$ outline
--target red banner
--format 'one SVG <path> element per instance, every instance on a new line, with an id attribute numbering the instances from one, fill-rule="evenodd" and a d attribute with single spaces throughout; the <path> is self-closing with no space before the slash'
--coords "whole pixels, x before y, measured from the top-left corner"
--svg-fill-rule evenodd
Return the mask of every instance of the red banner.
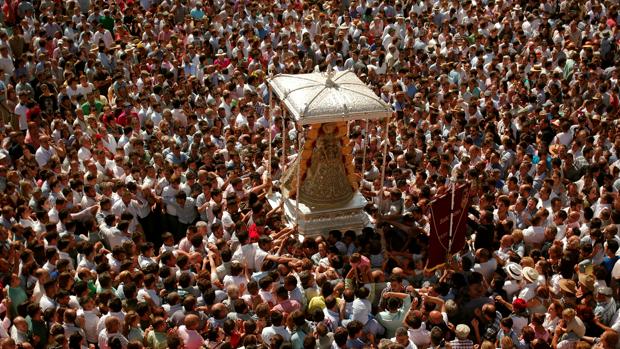
<path id="1" fill-rule="evenodd" d="M 453 228 L 451 254 L 457 253 L 465 246 L 466 240 L 467 218 L 471 200 L 470 201 L 469 192 L 470 186 L 467 184 L 462 184 L 456 188 L 453 211 Z"/>
<path id="2" fill-rule="evenodd" d="M 430 221 L 430 230 L 428 256 L 426 268 L 431 269 L 440 265 L 446 262 L 446 258 L 448 254 L 448 249 L 450 238 L 449 234 L 450 222 L 451 192 L 448 193 L 432 201 L 430 207 L 431 214 Z"/>
<path id="3" fill-rule="evenodd" d="M 426 268 L 431 269 L 446 263 L 449 256 L 458 252 L 463 248 L 466 242 L 466 227 L 468 210 L 470 202 L 469 197 L 469 184 L 458 185 L 456 189 L 452 188 L 444 195 L 431 202 L 430 232 L 429 243 L 428 258 Z M 450 237 L 450 214 L 452 211 L 452 240 Z M 454 205 L 452 205 L 452 190 L 455 190 L 454 195 Z"/>

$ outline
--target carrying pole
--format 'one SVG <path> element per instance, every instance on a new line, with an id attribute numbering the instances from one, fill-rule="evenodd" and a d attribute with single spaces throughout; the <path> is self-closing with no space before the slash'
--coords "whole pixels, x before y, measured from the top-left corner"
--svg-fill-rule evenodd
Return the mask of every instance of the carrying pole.
<path id="1" fill-rule="evenodd" d="M 382 209 L 385 198 L 384 197 L 384 191 L 385 173 L 387 153 L 388 143 L 389 142 L 388 137 L 388 132 L 389 122 L 391 117 L 391 113 L 386 119 L 385 127 L 384 132 L 384 142 L 383 157 L 381 173 L 380 194 L 380 209 Z"/>

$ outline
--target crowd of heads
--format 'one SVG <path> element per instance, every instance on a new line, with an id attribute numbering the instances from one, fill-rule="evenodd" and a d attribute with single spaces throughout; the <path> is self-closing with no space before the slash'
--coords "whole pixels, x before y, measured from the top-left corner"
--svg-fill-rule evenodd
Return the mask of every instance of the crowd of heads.
<path id="1" fill-rule="evenodd" d="M 4 0 L 0 30 L 0 222 L 0 348 L 259 348 L 556 349 L 619 348 L 620 320 L 618 306 L 620 197 L 619 68 L 619 5 L 614 1 L 526 0 L 240 1 L 200 0 Z M 319 236 L 304 236 L 270 197 L 280 191 L 280 177 L 294 162 L 307 129 L 297 124 L 282 102 L 270 95 L 268 79 L 278 74 L 324 73 L 351 70 L 394 110 L 389 119 L 350 121 L 347 135 L 360 192 L 366 197 L 368 224 L 362 231 L 330 230 Z M 428 269 L 433 200 L 447 194 L 456 182 L 469 186 L 466 245 L 439 266 Z"/>

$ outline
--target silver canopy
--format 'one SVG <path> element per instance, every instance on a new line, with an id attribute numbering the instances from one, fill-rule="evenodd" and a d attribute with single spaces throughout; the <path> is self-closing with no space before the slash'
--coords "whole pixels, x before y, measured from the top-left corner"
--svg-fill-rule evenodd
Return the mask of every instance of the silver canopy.
<path id="1" fill-rule="evenodd" d="M 351 71 L 316 73 L 291 75 L 283 74 L 272 77 L 268 80 L 273 92 L 284 104 L 296 121 L 301 125 L 364 119 L 379 119 L 389 117 L 391 113 L 391 106 L 382 100 Z"/>

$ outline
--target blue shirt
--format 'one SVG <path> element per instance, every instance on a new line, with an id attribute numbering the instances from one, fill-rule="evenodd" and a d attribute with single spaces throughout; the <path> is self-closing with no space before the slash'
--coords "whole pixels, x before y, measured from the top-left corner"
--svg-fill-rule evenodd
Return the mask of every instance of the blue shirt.
<path id="1" fill-rule="evenodd" d="M 610 257 L 612 258 L 605 256 L 607 257 L 604 257 L 602 264 L 605 268 L 609 274 L 612 270 L 616 262 L 620 257 L 616 256 Z"/>
<path id="2" fill-rule="evenodd" d="M 355 349 L 361 349 L 367 346 L 361 339 L 357 338 L 354 339 L 348 338 L 346 343 L 346 347 L 348 348 Z"/>
<path id="3" fill-rule="evenodd" d="M 408 86 L 407 87 L 407 92 L 406 90 L 407 95 L 412 99 L 417 91 L 417 89 L 415 85 L 410 85 Z"/>
<path id="4" fill-rule="evenodd" d="M 190 12 L 191 17 L 195 19 L 201 20 L 205 17 L 205 13 L 200 9 L 195 9 L 197 8 L 193 9 Z"/>
<path id="5" fill-rule="evenodd" d="M 292 334 L 291 338 L 291 342 L 293 349 L 302 349 L 303 347 L 303 343 L 305 339 L 306 335 L 306 333 L 301 330 L 297 330 Z"/>

